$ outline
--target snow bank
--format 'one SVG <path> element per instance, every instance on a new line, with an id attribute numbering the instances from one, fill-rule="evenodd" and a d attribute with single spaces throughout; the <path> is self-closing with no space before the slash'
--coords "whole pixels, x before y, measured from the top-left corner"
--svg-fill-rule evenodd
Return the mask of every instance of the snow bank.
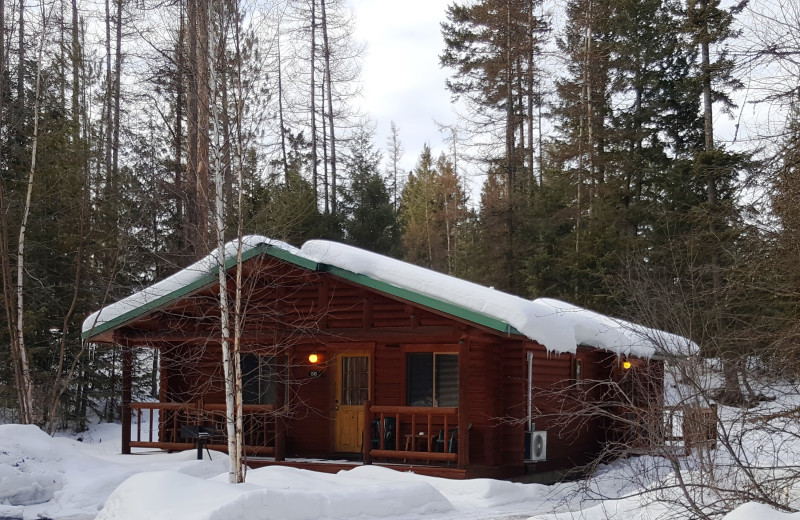
<path id="1" fill-rule="evenodd" d="M 231 485 L 225 482 L 227 474 L 210 481 L 172 472 L 154 472 L 133 476 L 117 488 L 107 501 L 97 520 L 132 520 L 146 518 L 150 520 L 237 520 L 243 518 L 251 520 L 304 520 L 319 519 L 384 518 L 410 514 L 429 514 L 450 511 L 454 507 L 433 487 L 427 483 L 404 480 L 402 473 L 384 469 L 382 479 L 365 478 L 352 472 L 343 472 L 333 475 L 283 467 L 267 467 L 247 472 L 247 484 Z"/>
<path id="2" fill-rule="evenodd" d="M 52 438 L 36 426 L 8 424 L 0 426 L 0 518 L 36 519 L 41 518 L 93 518 L 101 508 L 106 499 L 120 483 L 138 472 L 166 467 L 206 477 L 215 476 L 227 469 L 227 459 L 221 454 L 215 454 L 216 461 L 197 461 L 192 451 L 174 454 L 119 456 L 120 425 L 96 425 L 83 436 L 93 437 L 94 444 L 84 443 L 65 437 Z M 97 432 L 103 432 L 102 439 Z"/>
<path id="3" fill-rule="evenodd" d="M 319 264 L 326 264 L 440 301 L 502 322 L 554 352 L 575 352 L 579 344 L 608 350 L 620 355 L 632 355 L 649 358 L 658 353 L 668 353 L 686 355 L 699 352 L 697 345 L 685 338 L 606 316 L 557 300 L 542 298 L 532 301 L 407 263 L 350 246 L 323 240 L 310 240 L 300 250 L 288 244 L 253 234 L 243 238 L 243 250 L 247 251 L 262 245 L 270 245 Z M 160 299 L 181 291 L 212 273 L 217 264 L 216 255 L 212 253 L 202 260 L 154 285 L 92 314 L 83 322 L 83 334 L 88 333 L 96 327 L 110 322 L 142 307 L 158 305 Z M 226 245 L 226 259 L 236 255 L 238 241 L 233 241 Z"/>
<path id="4" fill-rule="evenodd" d="M 235 519 L 337 520 L 352 519 L 367 520 L 393 518 L 399 520 L 486 520 L 504 518 L 547 520 L 583 520 L 669 518 L 688 520 L 692 513 L 673 509 L 681 493 L 675 488 L 663 503 L 651 485 L 637 477 L 657 461 L 651 457 L 638 457 L 621 460 L 603 467 L 589 482 L 565 482 L 549 486 L 484 479 L 452 480 L 406 473 L 376 466 L 358 466 L 335 475 L 277 466 L 248 471 L 246 484 L 227 485 L 226 457 L 214 452 L 214 461 L 194 461 L 194 450 L 178 453 L 143 451 L 133 455 L 118 454 L 120 426 L 102 424 L 81 435 L 86 443 L 67 438 L 51 438 L 34 426 L 0 425 L 0 518 L 84 520 Z M 746 503 L 726 515 L 723 520 L 800 520 L 800 513 L 784 513 L 758 503 Z M 656 486 L 670 483 L 668 472 L 651 483 Z"/>
<path id="5" fill-rule="evenodd" d="M 119 483 L 133 473 L 119 465 L 102 461 L 82 454 L 72 446 L 69 440 L 52 438 L 34 425 L 0 425 L 0 517 L 31 518 L 52 516 L 56 511 L 63 515 L 96 513 L 101 503 Z"/>
<path id="6" fill-rule="evenodd" d="M 800 512 L 790 513 L 777 511 L 770 507 L 764 504 L 753 502 L 749 502 L 738 507 L 723 517 L 723 520 L 751 520 L 755 519 L 762 520 L 800 520 Z"/>

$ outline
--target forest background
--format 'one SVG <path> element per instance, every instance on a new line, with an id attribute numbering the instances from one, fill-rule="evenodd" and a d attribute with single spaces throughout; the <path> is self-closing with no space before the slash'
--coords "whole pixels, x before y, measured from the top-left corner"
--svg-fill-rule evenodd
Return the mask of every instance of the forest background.
<path id="1" fill-rule="evenodd" d="M 89 313 L 188 265 L 215 248 L 213 193 L 221 183 L 227 238 L 236 237 L 237 227 L 299 245 L 311 237 L 338 240 L 528 298 L 548 296 L 685 335 L 700 344 L 705 356 L 722 359 L 725 377 L 717 396 L 722 403 L 745 404 L 756 397 L 749 388 L 745 360 L 756 359 L 775 374 L 800 371 L 798 310 L 800 283 L 800 7 L 794 0 L 762 0 L 725 5 L 715 0 L 571 0 L 560 6 L 536 0 L 455 0 L 440 24 L 445 47 L 431 50 L 450 74 L 446 86 L 460 110 L 458 122 L 441 126 L 448 150 L 437 157 L 426 146 L 411 172 L 402 171 L 402 130 L 393 123 L 386 143 L 375 143 L 375 120 L 356 110 L 362 45 L 352 37 L 357 17 L 345 0 L 268 0 L 257 2 L 194 0 L 106 0 L 105 4 L 72 0 L 1 2 L 0 93 L 0 258 L 6 326 L 0 333 L 13 363 L 0 365 L 0 405 L 6 420 L 44 424 L 47 428 L 84 427 L 89 418 L 117 419 L 120 352 L 81 343 L 80 323 Z M 138 392 L 156 392 L 158 360 L 138 352 Z M 738 132 L 732 143 L 715 139 L 714 125 L 728 119 Z M 465 189 L 465 175 L 483 179 L 479 194 Z"/>

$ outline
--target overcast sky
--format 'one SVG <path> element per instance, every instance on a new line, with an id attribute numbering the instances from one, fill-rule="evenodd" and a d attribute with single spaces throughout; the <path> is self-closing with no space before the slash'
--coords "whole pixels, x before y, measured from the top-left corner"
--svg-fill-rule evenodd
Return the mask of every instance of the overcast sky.
<path id="1" fill-rule="evenodd" d="M 395 2 L 383 0 L 351 0 L 356 22 L 355 38 L 367 44 L 362 72 L 363 88 L 361 107 L 377 123 L 375 145 L 384 152 L 384 165 L 386 160 L 386 143 L 391 122 L 395 122 L 405 151 L 401 165 L 406 172 L 413 168 L 425 143 L 430 144 L 436 157 L 443 149 L 440 134 L 434 120 L 447 124 L 455 122 L 455 116 L 451 109 L 450 96 L 445 87 L 446 71 L 439 68 L 438 57 L 443 48 L 439 24 L 444 20 L 448 0 L 406 0 Z"/>

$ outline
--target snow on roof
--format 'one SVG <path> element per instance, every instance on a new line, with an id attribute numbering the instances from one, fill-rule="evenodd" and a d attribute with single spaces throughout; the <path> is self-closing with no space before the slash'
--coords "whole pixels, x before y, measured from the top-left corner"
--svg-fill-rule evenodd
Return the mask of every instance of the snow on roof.
<path id="1" fill-rule="evenodd" d="M 691 354 L 699 351 L 697 345 L 685 338 L 607 316 L 557 300 L 545 298 L 529 300 L 394 259 L 343 244 L 321 240 L 307 241 L 300 250 L 285 243 L 260 236 L 249 236 L 243 238 L 243 253 L 264 246 L 271 246 L 289 254 L 287 258 L 314 262 L 321 267 L 329 266 L 382 283 L 473 314 L 484 316 L 508 325 L 507 333 L 517 332 L 539 343 L 552 352 L 575 352 L 578 344 L 607 350 L 620 355 L 631 355 L 648 358 L 662 353 Z M 104 308 L 88 317 L 83 324 L 84 336 L 91 335 L 93 329 L 126 321 L 141 309 L 151 309 L 213 281 L 212 274 L 218 260 L 213 252 L 204 259 L 152 286 Z M 237 245 L 236 240 L 226 245 L 226 258 L 235 260 Z"/>
<path id="2" fill-rule="evenodd" d="M 546 347 L 549 351 L 574 353 L 579 345 L 601 348 L 622 355 L 632 355 L 649 358 L 658 353 L 693 353 L 699 350 L 696 344 L 685 338 L 603 315 L 559 300 L 544 298 L 529 300 L 401 261 L 342 244 L 320 240 L 310 240 L 300 249 L 304 256 L 315 259 L 318 263 L 331 265 L 464 308 L 509 324 L 522 334 Z"/>
<path id="3" fill-rule="evenodd" d="M 175 297 L 184 295 L 211 281 L 218 261 L 216 249 L 202 259 L 159 282 L 95 312 L 85 319 L 82 326 L 83 335 L 91 334 L 105 325 L 122 320 L 141 309 L 150 309 L 171 300 Z M 276 247 L 295 255 L 302 255 L 298 249 L 284 242 L 257 235 L 249 235 L 242 238 L 242 251 L 243 257 L 260 246 L 267 245 Z M 238 239 L 226 244 L 224 252 L 226 263 L 235 262 L 238 252 Z"/>

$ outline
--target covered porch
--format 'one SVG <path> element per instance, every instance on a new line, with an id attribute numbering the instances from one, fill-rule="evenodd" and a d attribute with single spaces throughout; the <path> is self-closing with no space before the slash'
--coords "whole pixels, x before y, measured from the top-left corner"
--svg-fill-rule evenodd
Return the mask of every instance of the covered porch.
<path id="1" fill-rule="evenodd" d="M 458 408 L 446 407 L 376 406 L 368 401 L 364 403 L 360 424 L 362 439 L 359 453 L 336 453 L 326 457 L 304 458 L 287 458 L 286 452 L 287 440 L 291 441 L 292 431 L 287 425 L 288 411 L 272 405 L 245 405 L 243 410 L 245 463 L 251 467 L 281 465 L 326 472 L 336 472 L 364 464 L 376 464 L 403 471 L 411 471 L 425 475 L 464 478 L 475 476 L 488 476 L 490 472 L 469 468 L 469 424 L 460 426 Z M 123 439 L 122 453 L 131 453 L 132 448 L 183 451 L 197 448 L 197 440 L 184 437 L 180 432 L 186 427 L 202 427 L 215 433 L 203 447 L 212 450 L 226 452 L 225 405 L 221 403 L 177 403 L 135 402 L 129 403 L 130 414 L 126 425 L 123 419 L 123 431 L 131 431 L 130 440 Z"/>

